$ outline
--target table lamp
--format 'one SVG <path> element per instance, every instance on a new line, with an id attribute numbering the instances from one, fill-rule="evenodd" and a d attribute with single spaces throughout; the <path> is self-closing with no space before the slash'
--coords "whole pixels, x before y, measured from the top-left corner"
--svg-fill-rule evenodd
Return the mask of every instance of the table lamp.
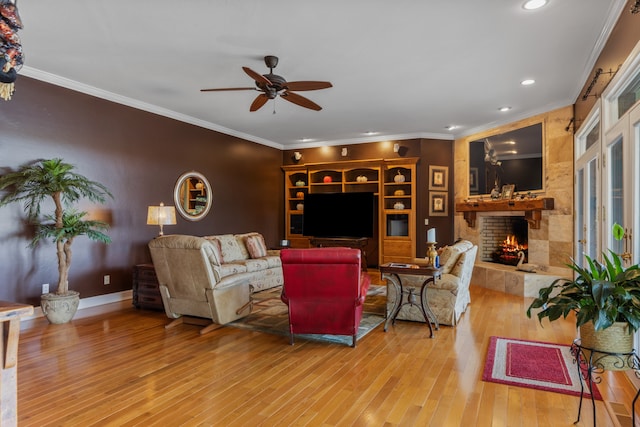
<path id="1" fill-rule="evenodd" d="M 159 206 L 149 206 L 148 209 L 147 221 L 147 225 L 159 225 L 160 229 L 159 236 L 163 236 L 163 225 L 175 225 L 176 221 L 175 206 L 164 206 L 164 203 L 161 202 Z"/>

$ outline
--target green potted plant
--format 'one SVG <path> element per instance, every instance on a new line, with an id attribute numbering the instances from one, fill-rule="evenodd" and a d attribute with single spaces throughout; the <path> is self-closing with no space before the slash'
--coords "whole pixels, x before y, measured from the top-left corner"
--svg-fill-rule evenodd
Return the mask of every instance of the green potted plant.
<path id="1" fill-rule="evenodd" d="M 84 235 L 93 240 L 110 244 L 110 238 L 104 232 L 109 225 L 101 221 L 84 219 L 89 213 L 78 211 L 73 207 L 81 200 L 85 198 L 98 203 L 104 203 L 107 197 L 113 197 L 108 189 L 103 185 L 75 172 L 76 167 L 58 158 L 47 160 L 39 160 L 23 165 L 16 170 L 0 176 L 0 192 L 4 193 L 0 199 L 0 206 L 15 202 L 23 203 L 28 221 L 35 226 L 35 233 L 30 246 L 35 246 L 43 239 L 50 239 L 55 243 L 58 261 L 59 277 L 55 294 L 44 294 L 41 298 L 42 311 L 51 323 L 66 323 L 75 315 L 79 302 L 79 292 L 69 290 L 68 279 L 72 253 L 71 246 L 76 237 Z M 41 214 L 42 205 L 53 200 L 54 211 L 48 214 Z"/>
<path id="2" fill-rule="evenodd" d="M 573 260 L 568 266 L 575 274 L 573 279 L 560 278 L 555 280 L 550 286 L 540 289 L 538 297 L 532 302 L 527 311 L 527 316 L 531 317 L 533 309 L 543 309 L 537 313 L 540 323 L 545 318 L 554 321 L 561 317 L 566 318 L 573 312 L 576 316 L 576 327 L 580 328 L 581 346 L 614 353 L 629 353 L 633 347 L 633 333 L 640 328 L 640 269 L 637 264 L 625 268 L 621 256 L 610 250 L 608 255 L 603 252 L 603 264 L 585 255 L 587 266 L 583 268 Z M 593 358 L 606 369 L 615 369 L 613 358 L 606 358 L 595 352 Z M 613 228 L 614 237 L 621 240 L 625 231 L 616 223 Z"/>

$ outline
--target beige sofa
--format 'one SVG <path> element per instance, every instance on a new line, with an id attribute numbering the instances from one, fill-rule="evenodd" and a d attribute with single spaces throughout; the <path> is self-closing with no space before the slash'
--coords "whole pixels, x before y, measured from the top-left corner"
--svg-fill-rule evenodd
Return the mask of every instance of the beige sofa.
<path id="1" fill-rule="evenodd" d="M 442 268 L 441 278 L 436 279 L 434 283 L 428 285 L 427 296 L 428 305 L 440 324 L 455 326 L 470 302 L 469 287 L 478 248 L 469 241 L 461 240 L 453 245 L 442 248 L 440 255 L 440 264 Z M 397 319 L 426 322 L 419 306 L 407 304 L 401 307 Z M 420 288 L 426 277 L 410 275 L 399 275 L 405 290 L 409 287 L 418 288 L 415 294 L 420 295 Z M 396 295 L 396 287 L 387 285 L 387 311 L 391 310 L 398 295 Z M 402 303 L 407 301 L 408 296 L 405 292 Z M 416 263 L 424 262 L 424 260 L 416 259 Z"/>
<path id="2" fill-rule="evenodd" d="M 175 235 L 161 236 L 148 243 L 157 277 L 165 311 L 169 318 L 184 320 L 183 315 L 203 319 L 210 319 L 213 324 L 225 324 L 245 316 L 250 312 L 251 292 L 272 288 L 283 284 L 283 277 L 279 251 L 267 251 L 262 236 L 256 232 L 238 235 L 225 235 L 202 237 L 183 235 Z M 203 333 L 212 329 L 214 325 L 210 324 L 200 332 Z"/>
<path id="3" fill-rule="evenodd" d="M 213 242 L 219 251 L 212 263 L 217 280 L 220 280 L 234 274 L 249 273 L 249 282 L 253 292 L 269 289 L 283 284 L 283 276 L 279 250 L 267 250 L 262 234 L 255 232 L 241 234 L 230 234 L 207 236 L 203 238 Z"/>

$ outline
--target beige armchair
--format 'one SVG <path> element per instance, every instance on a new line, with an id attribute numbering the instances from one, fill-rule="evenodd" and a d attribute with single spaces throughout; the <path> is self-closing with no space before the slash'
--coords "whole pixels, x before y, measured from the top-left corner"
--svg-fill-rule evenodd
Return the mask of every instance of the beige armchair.
<path id="1" fill-rule="evenodd" d="M 215 245 L 205 238 L 185 235 L 169 235 L 156 238 L 148 244 L 156 273 L 165 311 L 168 317 L 176 320 L 166 326 L 171 327 L 180 323 L 190 323 L 208 325 L 199 332 L 203 334 L 221 325 L 234 321 L 249 314 L 250 286 L 251 273 L 241 272 L 218 279 L 214 271 L 214 265 L 220 265 L 220 254 Z"/>
<path id="2" fill-rule="evenodd" d="M 440 324 L 455 326 L 471 301 L 469 288 L 478 247 L 467 240 L 461 240 L 453 245 L 445 247 L 441 254 L 442 276 L 428 286 L 426 293 L 428 305 Z M 407 304 L 402 307 L 396 319 L 425 322 L 424 316 L 418 306 Z M 417 289 L 418 296 L 420 288 L 426 277 L 410 275 L 400 275 L 405 289 L 412 287 Z M 387 302 L 388 311 L 392 309 L 396 299 L 400 297 L 396 291 L 396 287 L 387 285 Z M 408 295 L 402 295 L 403 303 L 407 302 Z M 421 259 L 416 259 L 415 263 L 420 263 Z"/>

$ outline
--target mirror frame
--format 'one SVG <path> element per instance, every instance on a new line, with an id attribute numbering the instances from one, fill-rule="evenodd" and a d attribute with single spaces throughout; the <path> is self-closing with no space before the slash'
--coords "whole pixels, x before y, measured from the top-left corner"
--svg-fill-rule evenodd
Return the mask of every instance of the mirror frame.
<path id="1" fill-rule="evenodd" d="M 212 192 L 211 185 L 203 174 L 195 171 L 190 171 L 183 174 L 177 179 L 174 190 L 174 202 L 179 213 L 184 219 L 191 221 L 198 221 L 204 218 L 210 210 L 212 205 L 212 198 L 211 196 Z M 198 179 L 203 182 L 207 197 L 207 201 L 205 207 L 201 212 L 194 214 L 189 213 L 184 207 L 180 196 L 181 189 L 187 179 Z"/>
<path id="2" fill-rule="evenodd" d="M 541 158 L 541 177 L 540 188 L 524 190 L 515 190 L 519 192 L 525 191 L 534 194 L 544 193 L 546 190 L 545 173 L 546 175 L 546 164 L 547 160 L 545 155 L 546 151 L 546 125 L 545 120 L 538 120 L 527 120 L 517 123 L 517 126 L 510 126 L 498 128 L 486 132 L 473 135 L 467 139 L 467 173 L 471 178 L 471 143 L 475 142 L 479 142 L 487 138 L 500 138 L 512 133 L 517 132 L 529 127 L 540 125 L 541 129 Z M 492 193 L 485 193 L 481 191 L 472 195 L 470 186 L 471 182 L 469 181 L 466 190 L 469 197 L 479 197 L 488 196 Z M 506 183 L 501 183 L 501 186 Z"/>

